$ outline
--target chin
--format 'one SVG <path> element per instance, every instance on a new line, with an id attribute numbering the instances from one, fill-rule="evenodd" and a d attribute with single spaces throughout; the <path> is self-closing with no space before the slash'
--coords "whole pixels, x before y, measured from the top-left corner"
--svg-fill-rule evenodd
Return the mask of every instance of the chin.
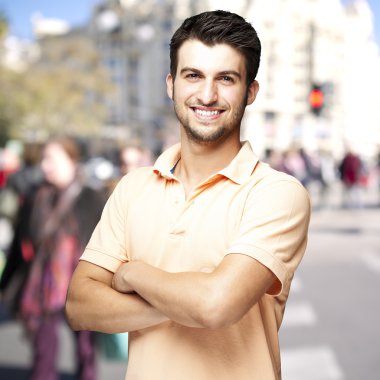
<path id="1" fill-rule="evenodd" d="M 194 141 L 205 144 L 209 144 L 218 142 L 223 141 L 227 136 L 228 138 L 229 133 L 225 128 L 221 128 L 211 131 L 206 131 L 206 133 L 202 133 L 202 131 L 196 129 L 190 128 L 187 131 L 188 136 Z"/>

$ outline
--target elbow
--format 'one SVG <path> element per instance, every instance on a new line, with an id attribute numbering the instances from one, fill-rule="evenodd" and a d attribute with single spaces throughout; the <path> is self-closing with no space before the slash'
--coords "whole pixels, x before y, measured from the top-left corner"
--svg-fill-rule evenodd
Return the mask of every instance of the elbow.
<path id="1" fill-rule="evenodd" d="M 221 314 L 214 312 L 210 312 L 212 313 L 208 313 L 201 318 L 201 323 L 200 323 L 203 328 L 214 330 L 224 328 L 229 326 L 229 325 L 226 320 L 225 320 Z"/>
<path id="2" fill-rule="evenodd" d="M 237 322 L 241 317 L 237 316 L 232 307 L 226 301 L 222 294 L 217 294 L 212 297 L 202 300 L 202 305 L 199 311 L 199 318 L 201 327 L 214 330 L 217 329 L 227 328 Z"/>
<path id="3" fill-rule="evenodd" d="M 84 325 L 83 327 L 78 317 L 79 313 L 76 311 L 75 302 L 68 297 L 65 304 L 64 310 L 64 314 L 66 321 L 71 329 L 75 331 L 85 330 Z"/>
<path id="4" fill-rule="evenodd" d="M 75 313 L 73 312 L 71 303 L 68 299 L 65 304 L 64 313 L 66 321 L 70 328 L 74 331 L 78 331 L 80 330 L 79 326 L 76 321 L 75 317 Z"/>

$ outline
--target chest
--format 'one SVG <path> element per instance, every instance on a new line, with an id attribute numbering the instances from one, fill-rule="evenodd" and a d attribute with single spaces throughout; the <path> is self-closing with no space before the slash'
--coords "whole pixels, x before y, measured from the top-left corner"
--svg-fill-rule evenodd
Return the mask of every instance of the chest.
<path id="1" fill-rule="evenodd" d="M 153 265 L 169 271 L 195 271 L 212 269 L 221 261 L 234 238 L 244 209 L 245 191 L 238 185 L 225 181 L 211 187 L 201 190 L 185 199 L 183 188 L 177 183 L 169 183 L 152 191 L 144 190 L 129 203 L 127 218 L 127 249 L 132 260 L 142 260 Z"/>

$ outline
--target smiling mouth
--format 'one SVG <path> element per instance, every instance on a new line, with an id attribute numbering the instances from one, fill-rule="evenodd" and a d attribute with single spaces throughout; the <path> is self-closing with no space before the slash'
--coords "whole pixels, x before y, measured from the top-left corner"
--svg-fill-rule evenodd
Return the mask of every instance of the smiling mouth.
<path id="1" fill-rule="evenodd" d="M 223 110 L 217 109 L 206 109 L 195 107 L 191 107 L 196 115 L 199 117 L 204 118 L 216 118 L 224 112 Z"/>

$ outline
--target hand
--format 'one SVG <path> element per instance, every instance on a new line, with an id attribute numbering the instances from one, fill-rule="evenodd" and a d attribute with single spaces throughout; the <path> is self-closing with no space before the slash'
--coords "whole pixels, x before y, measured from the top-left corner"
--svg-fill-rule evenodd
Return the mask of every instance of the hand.
<path id="1" fill-rule="evenodd" d="M 134 289 L 129 285 L 126 279 L 128 271 L 129 271 L 130 267 L 132 264 L 129 262 L 127 262 L 120 265 L 120 266 L 114 274 L 112 281 L 112 288 L 117 291 L 121 293 L 134 293 Z"/>

